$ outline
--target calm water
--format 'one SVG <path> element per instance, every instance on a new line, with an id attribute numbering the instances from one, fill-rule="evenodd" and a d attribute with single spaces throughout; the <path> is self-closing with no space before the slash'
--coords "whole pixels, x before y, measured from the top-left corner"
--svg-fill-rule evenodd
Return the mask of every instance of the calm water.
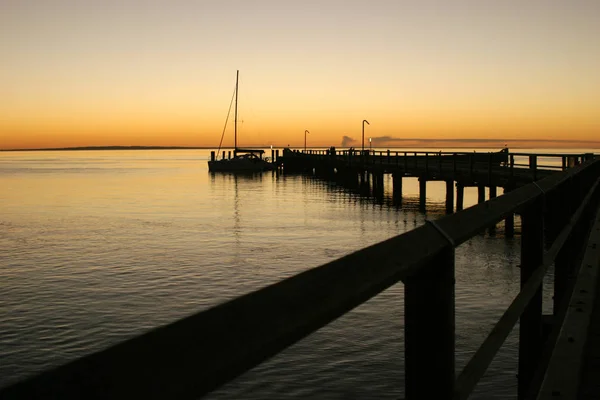
<path id="1" fill-rule="evenodd" d="M 0 154 L 0 388 L 48 367 L 55 366 L 266 285 L 419 226 L 426 219 L 443 215 L 444 183 L 428 183 L 428 214 L 417 212 L 418 181 L 405 178 L 403 207 L 397 208 L 388 199 L 377 205 L 373 200 L 310 177 L 266 173 L 254 176 L 210 175 L 207 168 L 208 151 L 194 150 L 144 151 L 20 152 Z M 399 284 L 207 397 L 211 398 L 260 398 L 395 399 L 403 395 L 403 285 Z M 519 238 L 504 239 L 501 226 L 495 236 L 481 235 L 457 248 L 457 367 L 459 371 L 518 291 Z M 477 398 L 493 398 L 488 389 L 494 388 L 496 398 L 511 398 L 516 389 L 516 334 L 512 334 L 479 386 Z M 476 190 L 466 189 L 465 206 L 476 202 Z M 386 180 L 386 195 L 391 195 L 391 181 Z"/>

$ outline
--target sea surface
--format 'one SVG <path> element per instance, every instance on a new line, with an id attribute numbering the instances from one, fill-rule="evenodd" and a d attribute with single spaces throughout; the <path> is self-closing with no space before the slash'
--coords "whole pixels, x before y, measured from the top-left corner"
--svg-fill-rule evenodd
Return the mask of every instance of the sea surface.
<path id="1" fill-rule="evenodd" d="M 445 184 L 438 182 L 428 183 L 427 212 L 418 212 L 418 180 L 404 179 L 402 207 L 391 202 L 392 178 L 386 177 L 383 202 L 309 176 L 268 172 L 256 175 L 209 174 L 207 167 L 208 150 L 122 150 L 118 151 L 45 151 L 0 153 L 0 387 L 163 325 L 409 230 L 444 214 Z M 401 282 L 207 397 L 211 399 L 319 398 L 326 399 L 397 399 L 403 396 L 403 286 Z M 495 234 L 480 234 L 456 249 L 456 279 L 457 372 L 461 370 L 519 290 L 520 237 L 505 238 L 501 223 Z M 473 399 L 514 398 L 516 390 L 516 334 L 514 330 L 476 390 Z M 477 202 L 476 189 L 466 188 L 465 207 Z"/>

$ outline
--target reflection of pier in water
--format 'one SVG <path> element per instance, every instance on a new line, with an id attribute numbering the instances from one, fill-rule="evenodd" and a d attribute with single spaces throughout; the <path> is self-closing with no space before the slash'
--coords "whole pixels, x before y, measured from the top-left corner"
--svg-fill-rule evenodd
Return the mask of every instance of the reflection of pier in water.
<path id="1" fill-rule="evenodd" d="M 340 180 L 333 180 L 314 175 L 303 175 L 309 184 L 317 182 L 323 187 L 332 192 L 348 193 L 350 199 L 354 198 L 362 202 L 375 204 L 399 210 L 408 211 L 428 215 L 432 214 L 437 215 L 441 215 L 445 213 L 446 208 L 445 201 L 429 198 L 426 199 L 426 207 L 422 209 L 418 193 L 408 193 L 398 194 L 389 189 L 391 185 L 385 185 L 377 186 L 372 179 L 365 180 L 354 184 L 350 181 Z"/>

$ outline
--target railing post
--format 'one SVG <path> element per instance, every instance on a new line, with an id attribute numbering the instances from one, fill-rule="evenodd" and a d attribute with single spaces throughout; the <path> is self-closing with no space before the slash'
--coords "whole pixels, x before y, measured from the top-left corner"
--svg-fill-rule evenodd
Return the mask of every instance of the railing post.
<path id="1" fill-rule="evenodd" d="M 418 274 L 405 280 L 405 387 L 406 399 L 451 399 L 453 395 L 455 378 L 455 285 L 454 281 L 455 259 L 454 248 L 449 244 L 447 249 L 441 252 L 427 267 L 420 270 Z"/>
<path id="2" fill-rule="evenodd" d="M 457 180 L 455 179 L 457 179 L 456 173 L 457 175 L 457 153 L 453 153 L 453 179 Z"/>
<path id="3" fill-rule="evenodd" d="M 510 175 L 511 179 L 513 178 L 514 174 L 514 163 L 515 165 L 514 155 L 511 154 L 510 157 Z"/>
<path id="4" fill-rule="evenodd" d="M 529 166 L 531 170 L 533 179 L 533 181 L 536 181 L 537 179 L 537 156 L 535 155 L 530 155 L 529 158 Z"/>
<path id="5" fill-rule="evenodd" d="M 488 167 L 488 183 L 491 187 L 492 185 L 492 179 L 493 157 L 493 153 L 491 152 L 489 152 Z"/>
<path id="6" fill-rule="evenodd" d="M 474 153 L 470 153 L 470 178 L 473 179 L 474 161 Z"/>
<path id="7" fill-rule="evenodd" d="M 428 154 L 426 151 L 425 156 L 425 176 L 428 177 Z"/>
<path id="8" fill-rule="evenodd" d="M 542 289 L 541 284 L 521 316 L 520 321 L 519 333 L 518 398 L 523 400 L 531 383 L 540 358 L 543 344 L 542 339 Z M 521 272 L 521 289 L 523 288 L 532 274 L 543 262 L 544 246 L 543 199 L 541 196 L 522 213 Z"/>

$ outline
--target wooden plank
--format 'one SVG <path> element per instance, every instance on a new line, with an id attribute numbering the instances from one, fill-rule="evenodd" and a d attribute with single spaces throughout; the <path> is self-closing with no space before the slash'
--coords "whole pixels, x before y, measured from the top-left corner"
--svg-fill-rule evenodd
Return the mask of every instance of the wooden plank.
<path id="1" fill-rule="evenodd" d="M 576 399 L 579 391 L 582 363 L 588 332 L 593 310 L 594 299 L 600 295 L 598 288 L 598 279 L 600 267 L 600 209 L 598 209 L 593 227 L 590 233 L 587 250 L 586 250 L 569 304 L 565 319 L 561 327 L 558 339 L 540 389 L 537 399 L 541 400 L 560 399 Z"/>

